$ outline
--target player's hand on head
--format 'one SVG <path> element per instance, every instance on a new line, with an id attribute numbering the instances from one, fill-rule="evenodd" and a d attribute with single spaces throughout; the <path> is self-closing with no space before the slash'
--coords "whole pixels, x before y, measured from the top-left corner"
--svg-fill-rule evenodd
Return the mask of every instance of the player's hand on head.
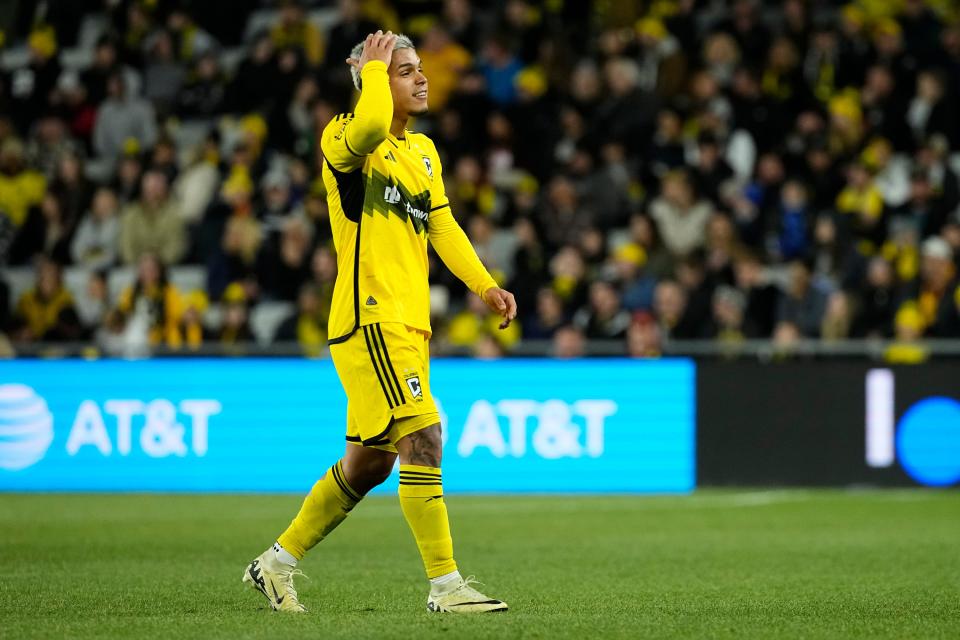
<path id="1" fill-rule="evenodd" d="M 376 60 L 384 62 L 388 67 L 392 59 L 392 55 L 396 40 L 396 35 L 389 31 L 385 33 L 379 29 L 376 33 L 368 35 L 364 43 L 364 47 L 360 59 L 350 58 L 346 60 L 348 64 L 361 70 L 366 63 L 372 60 Z"/>
<path id="2" fill-rule="evenodd" d="M 492 287 L 484 292 L 483 299 L 490 309 L 501 316 L 503 320 L 499 326 L 500 329 L 506 329 L 515 318 L 517 313 L 517 305 L 513 294 L 505 290 L 498 287 Z"/>

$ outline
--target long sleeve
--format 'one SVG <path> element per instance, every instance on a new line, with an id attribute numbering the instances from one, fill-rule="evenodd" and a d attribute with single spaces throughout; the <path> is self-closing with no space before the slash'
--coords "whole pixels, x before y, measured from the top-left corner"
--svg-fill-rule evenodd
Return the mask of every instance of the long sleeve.
<path id="1" fill-rule="evenodd" d="M 432 245 L 446 266 L 477 295 L 482 297 L 483 293 L 497 284 L 481 262 L 465 233 L 454 218 L 449 206 L 445 206 L 431 214 L 429 222 L 429 238 Z"/>
<path id="2" fill-rule="evenodd" d="M 366 156 L 387 138 L 393 115 L 393 106 L 386 64 L 381 61 L 370 61 L 365 64 L 361 71 L 361 94 L 352 115 L 339 116 L 327 126 L 320 143 L 325 159 L 337 170 L 346 172 L 354 170 L 362 164 Z"/>

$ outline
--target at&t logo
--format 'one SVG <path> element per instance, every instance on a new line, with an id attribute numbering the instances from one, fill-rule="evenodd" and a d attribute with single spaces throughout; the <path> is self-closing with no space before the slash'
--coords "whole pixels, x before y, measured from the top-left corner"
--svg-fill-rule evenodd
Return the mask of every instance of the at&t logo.
<path id="1" fill-rule="evenodd" d="M 53 440 L 53 417 L 44 399 L 28 386 L 20 384 L 0 385 L 0 469 L 15 471 L 29 467 L 44 457 Z"/>

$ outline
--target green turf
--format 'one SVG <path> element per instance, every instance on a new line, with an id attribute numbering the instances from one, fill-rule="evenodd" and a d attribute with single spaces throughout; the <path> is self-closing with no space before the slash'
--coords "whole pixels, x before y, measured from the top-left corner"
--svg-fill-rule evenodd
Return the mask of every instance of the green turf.
<path id="1" fill-rule="evenodd" d="M 470 618 L 432 615 L 424 611 L 425 590 L 416 549 L 395 500 L 375 497 L 358 507 L 348 521 L 301 564 L 310 579 L 301 583 L 301 599 L 313 612 L 299 617 L 269 612 L 258 594 L 244 589 L 239 582 L 244 564 L 270 543 L 300 504 L 295 496 L 178 496 L 0 495 L 0 638 L 156 637 L 193 638 L 614 638 L 960 638 L 960 492 L 893 491 L 887 492 L 701 492 L 689 497 L 448 497 L 459 561 L 464 571 L 477 574 L 491 594 L 509 601 L 511 612 Z"/>

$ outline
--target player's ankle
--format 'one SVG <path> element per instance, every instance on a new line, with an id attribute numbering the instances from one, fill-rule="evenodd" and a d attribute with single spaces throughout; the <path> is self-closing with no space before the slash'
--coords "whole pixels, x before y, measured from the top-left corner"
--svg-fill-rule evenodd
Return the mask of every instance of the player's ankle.
<path id="1" fill-rule="evenodd" d="M 432 594 L 437 595 L 451 591 L 457 587 L 462 580 L 462 576 L 457 569 L 452 572 L 430 579 L 431 589 Z"/>
<path id="2" fill-rule="evenodd" d="M 279 563 L 288 567 L 295 567 L 298 562 L 297 558 L 290 553 L 279 544 L 279 542 L 275 542 L 272 548 L 273 550 L 273 558 Z"/>

